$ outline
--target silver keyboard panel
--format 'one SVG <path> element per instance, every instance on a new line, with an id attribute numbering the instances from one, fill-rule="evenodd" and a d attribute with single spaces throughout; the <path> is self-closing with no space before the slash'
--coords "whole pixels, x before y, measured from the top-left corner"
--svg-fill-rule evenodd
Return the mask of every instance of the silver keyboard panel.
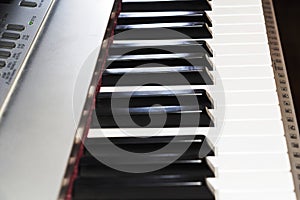
<path id="1" fill-rule="evenodd" d="M 54 4 L 55 0 L 22 1 L 18 0 L 13 0 L 9 1 L 3 1 L 7 3 L 0 3 L 0 119 L 17 83 L 24 69 L 27 61 L 39 34 L 41 31 L 48 15 L 51 9 Z"/>

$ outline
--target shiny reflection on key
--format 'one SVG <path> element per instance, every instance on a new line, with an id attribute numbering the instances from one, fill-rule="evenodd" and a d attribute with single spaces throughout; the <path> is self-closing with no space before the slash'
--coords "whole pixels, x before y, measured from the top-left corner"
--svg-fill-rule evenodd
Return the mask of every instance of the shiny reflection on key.
<path id="1" fill-rule="evenodd" d="M 157 54 L 168 54 L 173 53 L 171 54 L 184 53 L 201 53 L 206 54 L 211 57 L 214 55 L 211 48 L 207 42 L 203 40 L 178 40 L 160 41 L 162 42 L 154 41 L 148 41 L 147 43 L 139 41 L 133 41 L 127 42 L 115 40 L 113 44 L 110 46 L 109 53 L 110 56 L 134 55 Z"/>
<path id="2" fill-rule="evenodd" d="M 193 106 L 189 107 L 171 106 L 173 107 L 161 106 L 158 108 L 152 108 L 154 107 L 146 108 L 136 108 L 132 109 L 120 108 L 121 109 L 116 108 L 115 112 L 113 112 L 113 115 L 107 115 L 96 110 L 99 124 L 103 128 L 139 128 L 144 127 L 151 128 L 174 127 L 209 127 L 214 126 L 213 120 L 210 114 L 207 109 L 198 110 Z"/>
<path id="3" fill-rule="evenodd" d="M 183 103 L 185 105 L 194 105 L 195 102 L 197 102 L 200 108 L 213 108 L 213 101 L 211 97 L 208 92 L 202 89 L 196 90 L 178 90 L 168 91 L 170 90 L 162 91 L 136 91 L 132 93 L 128 92 L 117 92 L 111 93 L 107 92 L 105 93 L 101 92 L 97 94 L 96 101 L 96 108 L 102 113 L 111 113 L 111 102 L 113 96 L 115 103 L 115 107 L 122 107 L 119 105 L 126 105 L 129 101 L 129 107 L 142 107 L 151 106 L 155 104 L 166 105 L 166 106 L 171 105 L 179 105 Z"/>
<path id="4" fill-rule="evenodd" d="M 157 67 L 151 68 L 133 68 L 109 69 L 105 70 L 102 76 L 102 81 L 101 86 L 135 86 L 143 84 L 147 81 L 147 85 L 157 85 L 157 80 L 164 80 L 162 85 L 187 85 L 185 84 L 194 85 L 213 85 L 213 80 L 212 76 L 208 70 L 204 67 L 193 67 L 189 66 L 183 67 L 184 66 L 178 67 L 167 67 L 161 68 Z"/>
<path id="5" fill-rule="evenodd" d="M 122 3 L 122 11 L 127 12 L 146 12 L 167 11 L 198 11 L 211 10 L 211 6 L 209 2 L 206 0 L 167 0 L 169 1 L 163 0 L 159 0 L 155 1 L 151 0 L 147 1 L 131 0 L 123 0 Z"/>
<path id="6" fill-rule="evenodd" d="M 190 22 L 188 23 L 166 23 L 148 24 L 126 25 L 117 25 L 114 33 L 119 39 L 126 40 L 147 40 L 154 39 L 158 40 L 167 39 L 184 39 L 184 36 L 194 39 L 208 39 L 212 38 L 212 34 L 209 28 L 206 23 L 201 22 Z M 165 28 L 173 31 L 173 34 L 166 34 Z"/>
<path id="7" fill-rule="evenodd" d="M 187 22 L 205 22 L 208 26 L 212 26 L 212 24 L 211 20 L 206 13 L 207 12 L 201 11 L 178 11 L 176 12 L 121 12 L 118 17 L 118 21 L 117 24 L 120 25 L 124 25 L 145 24 L 166 23 Z"/>
<path id="8" fill-rule="evenodd" d="M 179 53 L 175 54 L 169 53 L 171 54 L 158 54 L 136 55 L 132 55 L 114 56 L 110 56 L 107 61 L 107 69 L 118 68 L 122 68 L 149 67 L 149 66 L 153 67 L 176 66 L 201 66 L 206 67 L 210 70 L 213 70 L 214 66 L 207 54 L 199 53 Z"/>

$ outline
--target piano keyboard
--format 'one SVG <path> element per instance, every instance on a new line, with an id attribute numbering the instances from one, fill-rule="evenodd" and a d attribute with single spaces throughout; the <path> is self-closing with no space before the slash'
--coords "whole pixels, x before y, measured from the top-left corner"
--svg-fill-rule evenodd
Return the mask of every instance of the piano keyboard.
<path id="1" fill-rule="evenodd" d="M 1 9 L 9 14 L 0 15 L 0 46 L 0 75 L 4 83 L 9 83 L 0 94 L 0 142 L 0 200 L 23 199 L 37 200 L 44 199 L 75 200 L 187 200 L 191 199 L 214 200 L 293 200 L 300 199 L 300 169 L 299 132 L 273 8 L 272 0 L 92 0 L 85 2 L 78 0 L 50 1 L 0 0 Z M 10 11 L 15 9 L 22 11 L 11 15 Z M 15 48 L 10 48 L 7 42 L 15 43 Z"/>
<path id="2" fill-rule="evenodd" d="M 295 200 L 296 196 L 288 145 L 279 102 L 270 49 L 264 15 L 263 4 L 260 0 L 237 1 L 205 0 L 123 0 L 114 31 L 114 37 L 110 38 L 105 65 L 103 69 L 99 92 L 96 96 L 96 102 L 91 126 L 86 139 L 83 134 L 84 148 L 77 159 L 76 173 L 69 189 L 68 198 L 76 200 L 117 199 L 158 199 L 190 199 L 217 200 L 284 199 Z"/>

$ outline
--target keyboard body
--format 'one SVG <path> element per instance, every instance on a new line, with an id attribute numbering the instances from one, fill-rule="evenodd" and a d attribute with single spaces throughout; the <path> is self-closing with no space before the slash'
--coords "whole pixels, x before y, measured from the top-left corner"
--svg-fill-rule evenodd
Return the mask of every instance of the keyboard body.
<path id="1" fill-rule="evenodd" d="M 278 42 L 278 36 L 272 20 L 272 6 L 269 1 L 248 0 L 243 2 L 232 0 L 225 1 L 211 0 L 212 10 L 206 13 L 213 20 L 206 25 L 196 24 L 199 31 L 210 28 L 213 40 L 206 38 L 212 49 L 208 69 L 194 68 L 205 75 L 204 82 L 209 83 L 200 85 L 194 84 L 188 89 L 203 89 L 207 91 L 214 104 L 207 113 L 215 120 L 213 125 L 218 129 L 221 123 L 224 130 L 221 138 L 211 134 L 210 127 L 202 127 L 195 132 L 199 135 L 209 135 L 214 154 L 204 160 L 213 170 L 213 175 L 205 180 L 212 195 L 204 198 L 227 199 L 296 199 L 295 188 L 291 169 L 297 170 L 290 158 L 297 157 L 297 150 L 289 151 L 298 141 L 298 128 L 290 119 L 295 119 L 292 102 L 284 107 L 285 98 L 290 96 L 289 87 L 284 67 L 278 43 L 270 49 L 269 43 Z M 0 130 L 0 159 L 4 161 L 0 165 L 0 199 L 59 199 L 71 198 L 72 179 L 83 138 L 99 138 L 99 127 L 95 127 L 90 119 L 94 108 L 94 99 L 99 87 L 98 82 L 105 59 L 105 52 L 113 41 L 108 38 L 120 9 L 119 2 L 90 0 L 86 2 L 66 0 L 56 2 L 36 43 L 24 66 L 26 66 L 2 115 Z M 257 165 L 247 162 L 246 155 L 250 160 L 261 161 L 262 171 L 258 171 L 255 179 L 252 173 L 235 174 L 235 170 L 258 170 Z M 106 127 L 109 137 L 125 137 L 113 127 Z M 163 136 L 173 135 L 176 128 L 172 124 L 163 131 Z M 115 88 L 108 85 L 100 88 L 100 92 L 112 92 Z M 114 33 L 125 31 L 128 27 L 118 26 Z M 263 164 L 266 158 L 276 166 L 270 170 L 268 163 Z M 193 31 L 185 32 L 193 38 L 200 36 Z M 183 133 L 192 133 L 188 123 L 187 127 L 183 127 Z M 118 90 L 130 91 L 130 83 Z M 106 74 L 108 81 L 111 74 L 116 72 L 112 70 Z M 137 72 L 133 77 L 140 76 L 142 81 L 144 76 Z M 146 90 L 153 91 L 155 86 L 149 86 Z M 210 32 L 205 32 L 200 37 L 206 37 Z M 177 91 L 181 87 L 169 86 Z M 264 191 L 262 185 L 267 185 L 268 190 Z M 163 39 L 168 40 L 168 35 L 162 35 Z M 286 88 L 276 93 L 277 88 Z M 189 58 L 194 62 L 192 52 Z M 180 25 L 175 30 L 181 32 Z M 154 78 L 162 78 L 153 73 Z M 138 29 L 142 32 L 150 29 Z M 138 34 L 143 40 L 144 34 Z M 273 181 L 276 175 L 278 182 Z M 124 0 L 130 2 L 135 2 L 135 0 Z M 266 29 L 265 21 L 269 23 Z M 201 112 L 207 112 L 200 107 Z M 147 136 L 147 130 L 142 130 Z M 282 154 L 279 160 L 275 158 Z M 250 129 L 240 131 L 246 127 Z M 187 90 L 186 86 L 180 89 Z M 274 41 L 269 40 L 273 36 Z M 215 112 L 212 108 L 218 108 Z"/>

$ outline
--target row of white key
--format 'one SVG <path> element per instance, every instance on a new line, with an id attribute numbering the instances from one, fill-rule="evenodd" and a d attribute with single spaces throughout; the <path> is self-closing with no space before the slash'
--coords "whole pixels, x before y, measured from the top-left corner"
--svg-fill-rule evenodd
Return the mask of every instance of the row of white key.
<path id="1" fill-rule="evenodd" d="M 214 38 L 211 43 L 215 54 L 214 60 L 216 68 L 220 77 L 217 79 L 216 84 L 223 83 L 225 90 L 225 103 L 226 107 L 225 121 L 222 125 L 227 124 L 226 118 L 234 119 L 229 126 L 225 125 L 223 135 L 221 135 L 218 143 L 214 144 L 215 157 L 208 157 L 207 160 L 210 165 L 215 171 L 216 177 L 207 179 L 207 183 L 213 191 L 217 200 L 232 200 L 237 199 L 241 200 L 252 199 L 287 199 L 292 200 L 296 199 L 294 191 L 293 179 L 291 174 L 286 142 L 282 125 L 281 116 L 271 64 L 270 54 L 260 0 L 247 0 L 243 1 L 231 0 L 222 1 L 218 0 L 212 1 L 213 7 L 213 11 L 210 15 L 212 19 L 213 25 Z M 253 117 L 260 121 L 261 128 L 258 124 L 248 125 L 245 123 L 252 123 L 247 120 L 242 124 L 233 128 L 233 132 L 239 132 L 247 131 L 258 125 L 256 132 L 252 131 L 248 132 L 249 136 L 242 134 L 227 135 L 239 116 L 242 120 Z M 250 101 L 256 98 L 266 106 L 256 106 Z M 246 86 L 244 92 L 235 92 L 231 90 L 239 88 L 235 84 L 241 86 Z M 273 132 L 275 135 L 265 136 L 262 132 Z M 247 107 L 241 107 L 239 101 L 250 105 L 243 105 Z M 250 93 L 245 91 L 253 89 Z M 266 88 L 268 91 L 261 91 Z M 230 88 L 231 92 L 226 92 Z M 255 111 L 251 113 L 251 109 Z M 251 82 L 255 84 L 248 84 Z M 223 103 L 218 102 L 219 105 Z M 265 120 L 267 116 L 269 119 Z"/>

